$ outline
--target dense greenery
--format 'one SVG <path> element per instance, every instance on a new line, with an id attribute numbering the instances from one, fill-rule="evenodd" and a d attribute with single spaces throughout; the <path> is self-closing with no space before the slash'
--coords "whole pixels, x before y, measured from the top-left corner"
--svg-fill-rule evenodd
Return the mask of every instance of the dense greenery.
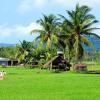
<path id="1" fill-rule="evenodd" d="M 0 57 L 8 58 L 15 59 L 16 59 L 16 52 L 18 51 L 16 46 L 11 47 L 13 46 L 9 47 L 0 47 Z"/>
<path id="2" fill-rule="evenodd" d="M 87 35 L 92 35 L 98 38 L 100 38 L 100 37 L 92 32 L 95 30 L 100 28 L 93 27 L 93 24 L 97 23 L 98 21 L 96 20 L 94 15 L 90 14 L 91 9 L 87 6 L 79 6 L 79 4 L 77 4 L 75 10 L 70 11 L 66 11 L 69 16 L 69 18 L 64 17 L 63 15 L 58 15 L 62 18 L 58 19 L 53 15 L 43 15 L 43 18 L 39 20 L 38 21 L 38 22 L 42 28 L 41 30 L 33 30 L 32 33 L 37 32 L 41 33 L 40 34 L 38 38 L 39 39 L 41 40 L 43 44 L 42 44 L 45 48 L 51 50 L 55 48 L 57 49 L 55 50 L 63 50 L 63 51 L 65 55 L 69 60 L 69 61 L 73 58 L 77 60 L 83 59 L 82 58 L 84 54 L 84 49 L 82 45 L 83 44 L 84 44 L 90 47 L 94 50 L 94 48 L 91 42 L 88 40 Z M 44 46 L 45 42 L 47 44 Z M 49 54 L 49 51 L 48 52 Z"/>
<path id="3" fill-rule="evenodd" d="M 69 50 L 69 54 L 74 51 L 74 54 L 77 60 L 79 60 L 84 54 L 84 49 L 82 45 L 83 42 L 84 44 L 89 46 L 89 47 L 93 48 L 93 46 L 86 36 L 89 35 L 93 35 L 97 37 L 98 37 L 97 35 L 93 33 L 93 30 L 99 29 L 92 26 L 93 24 L 98 22 L 99 21 L 95 20 L 95 16 L 94 16 L 91 14 L 90 13 L 91 9 L 87 6 L 79 6 L 79 4 L 77 4 L 75 10 L 70 11 L 66 11 L 69 16 L 69 18 L 66 18 L 62 15 L 60 15 L 64 20 L 62 24 L 63 24 L 62 27 L 63 28 L 61 32 L 62 34 L 63 32 L 63 36 L 61 33 L 61 39 L 62 37 L 65 39 L 62 39 L 67 41 L 65 42 L 68 46 Z"/>

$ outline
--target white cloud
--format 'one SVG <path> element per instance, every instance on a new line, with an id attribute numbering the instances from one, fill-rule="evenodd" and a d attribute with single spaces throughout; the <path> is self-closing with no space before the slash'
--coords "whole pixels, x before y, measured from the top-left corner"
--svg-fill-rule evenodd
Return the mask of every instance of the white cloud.
<path id="1" fill-rule="evenodd" d="M 29 12 L 33 9 L 36 8 L 34 9 L 39 9 L 43 8 L 46 4 L 46 0 L 23 0 L 20 4 L 17 10 L 18 10 L 19 13 L 23 14 Z"/>
<path id="2" fill-rule="evenodd" d="M 0 37 L 5 37 L 5 38 L 10 36 L 12 31 L 10 28 L 6 27 L 8 25 L 6 24 L 2 25 L 0 25 Z"/>
<path id="3" fill-rule="evenodd" d="M 63 5 L 72 6 L 74 2 L 75 4 L 79 1 L 77 0 L 55 0 L 55 3 L 57 3 L 61 5 Z"/>
<path id="4" fill-rule="evenodd" d="M 37 37 L 38 34 L 34 34 L 32 35 L 30 34 L 31 30 L 36 29 L 41 29 L 40 25 L 37 24 L 33 22 L 34 23 L 31 23 L 25 26 L 23 25 L 16 25 L 10 26 L 7 24 L 0 25 L 0 42 L 9 43 L 14 43 L 12 42 L 17 43 L 19 42 L 19 40 L 23 41 L 22 40 L 32 41 L 35 37 Z M 97 34 L 100 36 L 100 29 L 99 29 L 95 31 L 93 32 Z M 100 25 L 95 26 L 99 28 L 100 28 Z"/>
<path id="5" fill-rule="evenodd" d="M 34 0 L 33 2 L 33 0 L 23 0 L 20 4 L 18 8 L 18 12 L 22 14 L 26 13 L 26 12 L 30 11 L 33 5 Z"/>
<path id="6" fill-rule="evenodd" d="M 38 24 L 34 23 L 30 23 L 30 24 L 26 26 L 20 25 L 15 25 L 14 28 L 16 30 L 14 30 L 17 34 L 17 35 L 21 36 L 22 35 L 31 35 L 29 33 L 34 29 L 40 29 L 41 28 Z"/>
<path id="7" fill-rule="evenodd" d="M 17 43 L 19 40 L 27 39 L 25 38 L 31 37 L 30 32 L 34 29 L 41 29 L 41 28 L 38 24 L 34 23 L 30 23 L 29 25 L 25 26 L 21 25 L 17 25 L 11 26 L 10 27 L 6 24 L 2 25 L 0 25 L 0 39 L 6 39 L 4 40 L 12 39 L 16 38 Z M 37 36 L 34 34 L 33 37 L 34 38 Z M 5 42 L 6 42 L 6 41 L 5 40 Z"/>
<path id="8" fill-rule="evenodd" d="M 98 5 L 99 7 L 100 3 L 100 0 L 55 0 L 55 3 L 57 3 L 61 5 L 64 5 L 70 7 L 71 6 L 72 7 L 78 3 L 82 5 L 87 5 L 93 7 Z"/>
<path id="9" fill-rule="evenodd" d="M 99 6 L 100 5 L 100 1 L 98 0 L 78 0 L 81 5 L 87 5 L 92 7 Z"/>
<path id="10" fill-rule="evenodd" d="M 94 31 L 94 33 L 100 36 L 100 29 L 98 29 Z M 100 25 L 97 25 L 96 28 L 100 28 Z"/>
<path id="11" fill-rule="evenodd" d="M 34 0 L 35 2 L 35 4 L 34 5 L 39 8 L 41 8 L 45 6 L 47 2 L 46 1 L 48 0 Z"/>
<path id="12" fill-rule="evenodd" d="M 37 11 L 39 8 L 40 12 L 42 8 L 42 10 L 48 9 L 46 8 L 51 6 L 52 8 L 52 4 L 54 8 L 54 6 L 57 7 L 57 6 L 62 7 L 71 8 L 76 7 L 74 6 L 78 3 L 81 5 L 87 5 L 91 7 L 99 6 L 100 4 L 100 0 L 24 0 L 20 2 L 22 3 L 19 4 L 18 10 L 17 8 L 18 12 L 21 12 L 19 13 L 23 14 L 27 13 L 36 9 Z"/>

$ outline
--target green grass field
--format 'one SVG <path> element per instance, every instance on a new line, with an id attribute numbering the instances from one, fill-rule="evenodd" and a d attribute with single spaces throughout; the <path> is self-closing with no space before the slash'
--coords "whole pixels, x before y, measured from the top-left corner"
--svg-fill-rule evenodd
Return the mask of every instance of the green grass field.
<path id="1" fill-rule="evenodd" d="M 7 73 L 4 79 L 5 80 L 0 80 L 0 100 L 100 100 L 100 74 L 85 74 L 73 72 L 72 71 L 68 72 L 55 73 L 47 71 L 47 70 L 34 69 L 16 68 L 0 68 L 1 71 L 3 69 Z M 97 69 L 99 70 L 100 65 L 96 66 L 97 65 L 89 67 L 89 70 Z"/>

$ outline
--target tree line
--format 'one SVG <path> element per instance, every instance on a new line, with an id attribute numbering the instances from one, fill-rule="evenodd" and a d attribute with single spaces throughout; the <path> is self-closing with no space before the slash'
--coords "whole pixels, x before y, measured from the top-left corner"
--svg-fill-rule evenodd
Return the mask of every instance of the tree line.
<path id="1" fill-rule="evenodd" d="M 95 49 L 93 45 L 89 40 L 87 37 L 92 35 L 95 37 L 100 38 L 100 37 L 93 32 L 95 30 L 100 29 L 100 28 L 93 27 L 94 24 L 98 22 L 93 14 L 90 13 L 91 10 L 92 9 L 85 5 L 81 6 L 78 4 L 77 4 L 74 10 L 68 11 L 70 10 L 66 10 L 66 15 L 68 15 L 68 17 L 58 14 L 58 16 L 52 15 L 54 14 L 47 15 L 43 14 L 43 16 L 41 19 L 37 20 L 37 22 L 41 27 L 41 29 L 35 29 L 30 32 L 35 35 L 35 34 L 39 33 L 38 37 L 32 42 L 24 41 L 19 43 L 21 44 L 14 47 L 10 47 L 13 49 L 8 50 L 9 48 L 8 46 L 5 51 L 4 48 L 0 48 L 0 52 L 7 52 L 5 53 L 0 53 L 0 56 L 5 57 L 7 56 L 13 58 L 18 58 L 19 62 L 24 63 L 29 63 L 34 59 L 39 61 L 40 63 L 40 64 L 45 62 L 49 60 L 56 55 L 57 55 L 57 51 L 63 51 L 66 58 L 68 58 L 69 61 L 74 60 L 78 61 L 81 60 L 85 53 L 86 52 L 84 46 L 83 48 L 83 44 L 84 44 L 92 48 L 95 53 Z M 14 56 L 11 56 L 12 54 Z M 9 55 L 10 53 L 11 55 Z"/>

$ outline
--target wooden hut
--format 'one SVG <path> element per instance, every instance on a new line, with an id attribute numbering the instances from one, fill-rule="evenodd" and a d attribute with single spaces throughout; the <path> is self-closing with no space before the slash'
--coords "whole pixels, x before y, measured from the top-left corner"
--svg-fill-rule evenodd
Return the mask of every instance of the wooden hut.
<path id="1" fill-rule="evenodd" d="M 66 70 L 70 70 L 71 64 L 65 59 L 64 58 L 63 54 L 57 54 L 59 55 L 52 58 L 52 59 L 45 64 L 44 65 L 43 67 L 46 68 L 55 69 Z"/>

